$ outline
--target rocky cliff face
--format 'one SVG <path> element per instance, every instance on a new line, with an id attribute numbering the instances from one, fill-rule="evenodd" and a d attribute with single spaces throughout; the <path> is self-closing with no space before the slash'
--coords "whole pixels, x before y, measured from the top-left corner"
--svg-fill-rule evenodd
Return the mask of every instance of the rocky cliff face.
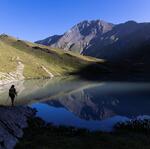
<path id="1" fill-rule="evenodd" d="M 28 126 L 27 122 L 28 118 L 33 116 L 35 115 L 35 111 L 28 107 L 2 107 L 1 105 L 0 110 L 0 144 L 0 149 L 13 149 L 16 144 L 19 141 L 17 140 L 23 136 L 23 128 L 26 128 Z"/>
<path id="2" fill-rule="evenodd" d="M 138 23 L 134 21 L 130 21 L 120 24 L 115 25 L 111 23 L 109 23 L 102 21 L 99 20 L 95 21 L 84 21 L 76 25 L 59 38 L 56 42 L 51 43 L 47 43 L 46 40 L 41 41 L 36 43 L 47 45 L 54 47 L 58 47 L 67 50 L 78 52 L 83 55 L 86 55 L 95 57 L 107 60 L 107 61 L 116 62 L 131 62 L 129 63 L 134 62 L 134 66 L 135 65 L 143 63 L 150 64 L 149 59 L 147 55 L 149 55 L 150 54 L 149 50 L 150 44 L 150 23 Z M 52 38 L 54 37 L 49 37 Z"/>
<path id="3" fill-rule="evenodd" d="M 131 60 L 129 61 L 133 60 L 138 62 L 138 59 L 143 56 L 147 55 L 149 50 L 149 46 L 150 36 L 149 37 L 150 31 L 150 23 L 137 23 L 133 21 L 130 21 L 125 23 L 114 26 L 112 30 L 100 37 L 101 36 L 99 36 L 91 41 L 91 46 L 87 49 L 84 50 L 82 54 L 87 55 L 98 57 L 109 60 L 110 61 L 118 61 L 125 60 L 123 61 Z M 146 46 L 145 49 L 144 51 L 144 46 Z"/>
<path id="4" fill-rule="evenodd" d="M 35 42 L 38 43 L 51 46 L 54 47 L 62 48 L 62 49 L 74 51 L 82 53 L 83 50 L 88 48 L 89 46 L 90 41 L 95 38 L 99 35 L 102 35 L 106 33 L 112 29 L 114 25 L 110 23 L 104 22 L 106 21 L 97 20 L 95 21 L 84 21 L 78 24 L 73 27 L 68 31 L 62 35 L 61 36 L 53 36 L 48 38 L 44 40 L 39 41 Z M 51 42 L 51 41 L 55 41 L 56 42 Z M 55 40 L 56 38 L 57 37 L 57 40 Z"/>

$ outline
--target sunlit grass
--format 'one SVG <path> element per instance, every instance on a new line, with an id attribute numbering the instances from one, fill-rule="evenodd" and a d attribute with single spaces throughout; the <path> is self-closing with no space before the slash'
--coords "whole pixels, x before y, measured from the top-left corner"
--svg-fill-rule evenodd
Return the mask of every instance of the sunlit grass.
<path id="1" fill-rule="evenodd" d="M 24 76 L 27 78 L 31 78 L 48 77 L 48 74 L 43 70 L 41 66 L 43 66 L 49 70 L 47 71 L 49 71 L 55 75 L 63 75 L 77 70 L 80 69 L 86 65 L 88 65 L 93 62 L 103 62 L 103 61 L 93 58 L 87 57 L 77 54 L 75 54 L 71 52 L 65 52 L 61 49 L 52 48 L 29 42 L 19 40 L 9 36 L 5 35 L 1 35 L 0 38 L 0 72 L 7 72 L 14 71 L 16 70 L 17 62 L 17 58 L 19 58 L 25 66 L 24 72 Z"/>

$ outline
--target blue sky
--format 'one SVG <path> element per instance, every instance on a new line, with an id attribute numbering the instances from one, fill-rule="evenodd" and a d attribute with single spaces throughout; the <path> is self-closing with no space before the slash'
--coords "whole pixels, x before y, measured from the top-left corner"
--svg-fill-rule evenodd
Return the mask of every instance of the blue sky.
<path id="1" fill-rule="evenodd" d="M 124 22 L 128 20 L 134 20 L 140 22 L 150 22 L 150 0 L 0 0 L 0 33 L 4 33 L 23 39 L 33 41 L 47 37 L 51 35 L 57 34 L 61 34 L 63 33 L 75 24 L 83 20 L 101 19 L 110 22 L 115 23 L 119 23 Z"/>

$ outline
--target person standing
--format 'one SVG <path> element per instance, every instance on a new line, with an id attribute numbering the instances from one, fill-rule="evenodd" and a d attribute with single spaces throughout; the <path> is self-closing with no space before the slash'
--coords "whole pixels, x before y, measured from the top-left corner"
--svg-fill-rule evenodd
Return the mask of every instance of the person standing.
<path id="1" fill-rule="evenodd" d="M 17 95 L 17 93 L 14 85 L 13 84 L 9 90 L 9 96 L 11 100 L 12 106 L 14 106 L 14 102 L 15 98 Z"/>

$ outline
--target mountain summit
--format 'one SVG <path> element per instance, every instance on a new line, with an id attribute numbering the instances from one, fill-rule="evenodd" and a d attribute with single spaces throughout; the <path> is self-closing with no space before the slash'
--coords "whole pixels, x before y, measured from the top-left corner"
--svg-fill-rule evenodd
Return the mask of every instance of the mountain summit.
<path id="1" fill-rule="evenodd" d="M 94 20 L 96 21 L 84 21 L 78 24 L 73 27 L 68 31 L 62 35 L 58 36 L 53 36 L 48 38 L 44 40 L 38 41 L 36 42 L 45 45 L 50 45 L 48 46 L 54 47 L 61 48 L 65 50 L 77 52 L 83 55 L 86 55 L 103 59 L 113 62 L 122 62 L 124 63 L 134 61 L 134 65 L 136 63 L 145 63 L 149 62 L 149 58 L 148 58 L 150 54 L 149 50 L 150 44 L 150 23 L 138 23 L 134 21 L 130 21 L 123 23 L 115 25 L 114 24 L 99 20 Z"/>
<path id="2" fill-rule="evenodd" d="M 97 36 L 102 35 L 106 33 L 112 29 L 114 25 L 101 20 L 89 21 L 86 20 L 74 26 L 68 31 L 62 35 L 57 35 L 49 37 L 43 40 L 35 42 L 37 43 L 45 45 L 48 45 L 52 47 L 62 48 L 63 49 L 77 52 L 82 53 L 82 51 L 88 47 L 89 47 L 90 41 L 97 37 Z"/>

